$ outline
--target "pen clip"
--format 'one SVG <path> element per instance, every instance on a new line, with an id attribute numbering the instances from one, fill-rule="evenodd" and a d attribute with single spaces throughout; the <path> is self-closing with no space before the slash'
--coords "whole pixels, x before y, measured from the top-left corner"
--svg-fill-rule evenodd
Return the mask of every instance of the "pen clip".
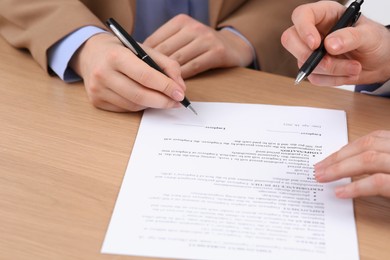
<path id="1" fill-rule="evenodd" d="M 351 26 L 354 26 L 355 24 L 358 20 L 361 15 L 361 12 L 358 12 L 355 16 L 352 22 Z"/>
<path id="2" fill-rule="evenodd" d="M 129 48 L 135 55 L 139 56 L 138 52 L 136 50 L 124 36 L 120 32 L 113 24 L 110 24 L 109 27 L 125 46 Z"/>

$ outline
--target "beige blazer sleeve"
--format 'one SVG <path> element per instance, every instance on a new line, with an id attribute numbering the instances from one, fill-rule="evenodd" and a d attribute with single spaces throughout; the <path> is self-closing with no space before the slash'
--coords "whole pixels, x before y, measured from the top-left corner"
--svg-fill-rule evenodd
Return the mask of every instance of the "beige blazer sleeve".
<path id="1" fill-rule="evenodd" d="M 48 71 L 46 51 L 60 39 L 79 28 L 89 25 L 106 28 L 103 22 L 110 17 L 114 17 L 129 31 L 133 31 L 133 25 L 136 0 L 9 0 L 0 0 L 0 34 L 15 47 L 28 49 L 34 58 L 44 69 Z M 316 1 L 292 0 L 210 0 L 210 19 L 212 27 L 232 26 L 246 37 L 254 47 L 262 70 L 273 73 L 295 76 L 297 66 L 294 58 L 284 50 L 280 42 L 280 37 L 283 31 L 291 25 L 291 12 L 299 4 Z"/>
<path id="2" fill-rule="evenodd" d="M 101 0 L 86 0 L 82 1 L 76 0 L 2 0 L 0 3 L 0 34 L 12 45 L 17 48 L 28 49 L 34 58 L 47 71 L 47 57 L 46 53 L 49 48 L 58 41 L 70 33 L 83 26 L 92 25 L 102 28 L 106 28 L 102 21 L 104 21 L 112 15 L 116 17 L 120 15 L 119 21 L 125 23 L 129 28 L 133 20 L 133 12 L 131 7 L 135 4 L 135 0 L 117 0 L 113 1 Z"/>

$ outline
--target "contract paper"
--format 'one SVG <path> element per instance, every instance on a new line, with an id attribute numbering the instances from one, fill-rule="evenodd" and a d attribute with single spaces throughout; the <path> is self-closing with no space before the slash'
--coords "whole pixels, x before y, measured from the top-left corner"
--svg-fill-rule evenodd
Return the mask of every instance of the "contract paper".
<path id="1" fill-rule="evenodd" d="M 347 143 L 347 132 L 346 115 L 344 111 L 301 107 L 249 104 L 193 102 L 193 107 L 197 110 L 199 117 L 187 109 L 157 110 L 145 110 L 121 188 L 102 248 L 102 253 L 185 259 L 229 260 L 234 259 L 256 260 L 261 259 L 309 259 L 355 260 L 359 258 L 352 200 L 339 199 L 334 196 L 334 187 L 350 183 L 350 178 L 326 184 L 315 182 L 313 165 Z"/>

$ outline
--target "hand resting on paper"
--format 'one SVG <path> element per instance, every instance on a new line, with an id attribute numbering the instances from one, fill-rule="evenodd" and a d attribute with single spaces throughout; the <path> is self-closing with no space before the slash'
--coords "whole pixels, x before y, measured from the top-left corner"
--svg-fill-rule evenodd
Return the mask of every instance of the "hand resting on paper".
<path id="1" fill-rule="evenodd" d="M 318 182 L 324 183 L 347 177 L 353 177 L 362 176 L 362 178 L 356 179 L 351 183 L 344 186 L 340 186 L 335 189 L 336 196 L 340 198 L 353 198 L 363 196 L 373 196 L 378 195 L 386 197 L 390 197 L 390 131 L 382 130 L 373 132 L 350 143 L 320 162 L 315 165 L 315 176 Z"/>

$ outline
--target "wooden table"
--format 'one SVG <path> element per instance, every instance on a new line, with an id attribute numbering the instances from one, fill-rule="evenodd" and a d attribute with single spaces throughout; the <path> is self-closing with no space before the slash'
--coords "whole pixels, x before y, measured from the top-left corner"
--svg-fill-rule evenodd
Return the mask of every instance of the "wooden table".
<path id="1" fill-rule="evenodd" d="M 66 84 L 54 77 L 50 77 L 33 61 L 28 53 L 15 50 L 0 37 L 0 259 L 137 259 L 133 257 L 100 254 L 100 251 L 138 128 L 142 113 L 111 113 L 94 108 L 89 102 L 82 84 Z M 194 101 L 234 102 L 308 106 L 346 110 L 348 119 L 349 141 L 377 129 L 390 129 L 390 100 L 336 89 L 315 87 L 307 83 L 300 86 L 293 86 L 293 79 L 268 74 L 245 69 L 229 69 L 209 72 L 187 81 L 188 88 L 187 96 Z M 371 197 L 354 200 L 361 260 L 378 259 L 390 259 L 390 199 Z"/>

